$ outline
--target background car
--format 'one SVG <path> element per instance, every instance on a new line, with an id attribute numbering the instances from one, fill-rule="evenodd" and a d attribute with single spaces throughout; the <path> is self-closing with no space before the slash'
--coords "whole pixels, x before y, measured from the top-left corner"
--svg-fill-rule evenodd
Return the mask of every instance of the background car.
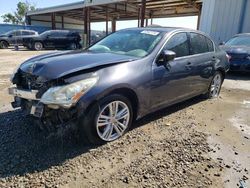
<path id="1" fill-rule="evenodd" d="M 69 49 L 73 50 L 78 49 L 81 47 L 80 43 L 81 39 L 80 34 L 77 32 L 65 30 L 49 30 L 51 31 L 46 31 L 39 35 L 40 36 L 28 37 L 23 39 L 23 45 L 29 49 L 37 50 L 48 49 Z"/>
<path id="2" fill-rule="evenodd" d="M 228 60 L 224 51 L 220 50 L 208 36 L 195 30 L 171 28 L 133 28 L 119 31 L 110 35 L 83 51 L 77 51 L 57 52 L 38 56 L 24 62 L 13 77 L 13 87 L 9 89 L 9 94 L 15 96 L 15 101 L 11 104 L 14 108 L 19 107 L 38 118 L 44 127 L 49 127 L 72 122 L 79 127 L 82 138 L 86 138 L 91 143 L 100 144 L 118 139 L 127 132 L 133 121 L 150 113 L 168 106 L 194 97 L 203 94 L 208 98 L 218 97 L 226 73 L 229 67 Z"/>
<path id="3" fill-rule="evenodd" d="M 38 36 L 38 32 L 31 30 L 12 30 L 14 31 L 10 31 L 4 34 L 0 35 L 0 48 L 4 49 L 9 47 L 11 45 L 22 45 L 23 38 L 31 36 Z"/>
<path id="4" fill-rule="evenodd" d="M 235 36 L 229 40 L 223 45 L 220 47 L 224 50 L 225 50 L 230 57 L 230 71 L 239 72 L 250 72 L 250 33 L 245 33 L 243 34 L 239 34 Z"/>

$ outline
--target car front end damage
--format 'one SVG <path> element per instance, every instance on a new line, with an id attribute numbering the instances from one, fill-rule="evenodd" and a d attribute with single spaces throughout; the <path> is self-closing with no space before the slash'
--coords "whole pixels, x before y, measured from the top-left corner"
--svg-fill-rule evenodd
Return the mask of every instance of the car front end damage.
<path id="1" fill-rule="evenodd" d="M 39 76 L 33 75 L 29 73 L 23 72 L 20 68 L 14 75 L 12 79 L 13 86 L 9 88 L 9 94 L 14 97 L 14 102 L 12 102 L 12 108 L 20 108 L 24 111 L 26 115 L 31 115 L 37 119 L 40 124 L 44 127 L 55 130 L 55 128 L 75 121 L 79 117 L 81 113 L 77 107 L 77 103 L 80 99 L 88 90 L 94 86 L 98 79 L 98 76 L 93 75 L 89 78 L 72 82 L 66 79 L 61 78 L 53 80 L 47 80 Z"/>

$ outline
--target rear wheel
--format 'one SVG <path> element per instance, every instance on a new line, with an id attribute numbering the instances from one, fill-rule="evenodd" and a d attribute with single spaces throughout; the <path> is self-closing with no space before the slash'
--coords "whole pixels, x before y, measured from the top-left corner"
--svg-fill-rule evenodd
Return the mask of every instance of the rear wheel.
<path id="1" fill-rule="evenodd" d="M 76 50 L 77 48 L 77 44 L 74 42 L 70 44 L 70 49 L 72 50 Z"/>
<path id="2" fill-rule="evenodd" d="M 40 42 L 35 42 L 33 46 L 34 49 L 38 51 L 43 49 L 43 44 Z"/>
<path id="3" fill-rule="evenodd" d="M 0 48 L 3 49 L 7 49 L 9 45 L 8 44 L 6 41 L 0 41 Z"/>
<path id="4" fill-rule="evenodd" d="M 206 94 L 207 96 L 207 98 L 216 98 L 218 97 L 220 93 L 221 87 L 223 80 L 222 74 L 218 71 L 217 71 L 214 76 L 210 85 L 208 93 Z"/>
<path id="5" fill-rule="evenodd" d="M 119 95 L 115 94 L 104 98 L 98 102 L 98 105 L 93 106 L 86 115 L 80 123 L 80 132 L 82 137 L 86 137 L 88 142 L 92 144 L 101 144 L 113 141 L 123 136 L 128 130 L 132 123 L 133 116 L 133 112 L 132 107 L 130 101 L 126 97 Z"/>

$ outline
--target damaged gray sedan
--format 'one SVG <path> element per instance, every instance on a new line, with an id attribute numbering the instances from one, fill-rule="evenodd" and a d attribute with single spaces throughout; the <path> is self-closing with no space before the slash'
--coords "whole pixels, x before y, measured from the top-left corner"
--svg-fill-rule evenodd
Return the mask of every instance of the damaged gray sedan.
<path id="1" fill-rule="evenodd" d="M 67 124 L 75 124 L 79 129 L 80 135 L 92 143 L 99 144 L 115 140 L 126 133 L 134 120 L 138 119 L 150 113 L 173 104 L 186 100 L 195 96 L 203 94 L 209 98 L 214 98 L 218 96 L 226 73 L 228 71 L 229 65 L 226 53 L 220 50 L 209 37 L 198 31 L 174 28 L 135 28 L 118 31 L 112 34 L 85 50 L 65 52 L 57 52 L 38 56 L 30 59 L 23 63 L 12 77 L 13 87 L 9 88 L 9 94 L 13 95 L 15 100 L 11 105 L 15 108 L 20 107 L 29 114 L 33 115 L 43 126 L 55 128 Z"/>

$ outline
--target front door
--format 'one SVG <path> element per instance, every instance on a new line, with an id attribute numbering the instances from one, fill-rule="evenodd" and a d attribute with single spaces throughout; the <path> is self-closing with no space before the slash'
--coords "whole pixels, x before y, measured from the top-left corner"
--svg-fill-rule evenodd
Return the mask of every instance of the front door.
<path id="1" fill-rule="evenodd" d="M 156 108 L 180 101 L 193 95 L 193 91 L 191 87 L 192 82 L 193 78 L 193 67 L 192 63 L 189 58 L 190 53 L 189 42 L 188 38 L 187 33 L 183 32 L 182 33 L 178 33 L 172 36 L 166 44 L 162 50 L 170 50 L 176 52 L 176 57 L 173 61 L 169 62 L 169 66 L 165 67 L 161 65 L 154 64 L 152 68 L 153 76 L 152 74 L 151 95 L 151 106 L 153 109 Z"/>

